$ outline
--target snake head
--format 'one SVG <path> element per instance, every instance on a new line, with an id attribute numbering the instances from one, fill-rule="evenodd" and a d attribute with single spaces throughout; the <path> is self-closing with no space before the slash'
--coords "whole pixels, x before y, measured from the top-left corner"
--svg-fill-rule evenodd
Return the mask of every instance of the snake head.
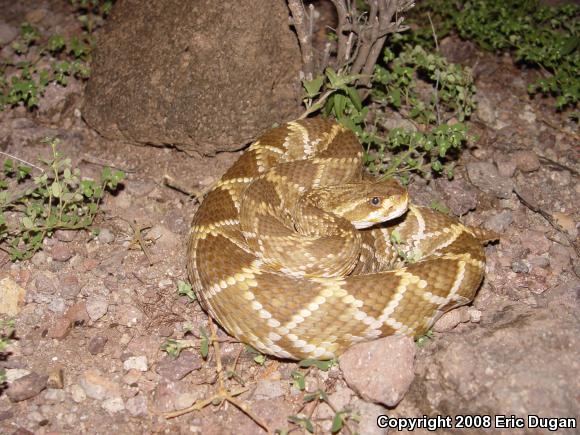
<path id="1" fill-rule="evenodd" d="M 377 181 L 364 181 L 334 186 L 327 186 L 311 190 L 307 195 L 309 202 L 324 210 L 335 214 L 349 221 L 358 229 L 362 229 L 397 218 L 405 213 L 408 207 L 408 192 L 396 180 L 392 179 Z"/>

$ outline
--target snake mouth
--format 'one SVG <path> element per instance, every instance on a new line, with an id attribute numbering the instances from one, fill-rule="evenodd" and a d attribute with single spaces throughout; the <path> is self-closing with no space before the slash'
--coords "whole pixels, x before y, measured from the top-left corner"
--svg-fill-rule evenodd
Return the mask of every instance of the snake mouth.
<path id="1" fill-rule="evenodd" d="M 408 195 L 406 194 L 400 197 L 396 202 L 391 202 L 387 207 L 376 210 L 371 213 L 363 219 L 357 220 L 351 222 L 356 229 L 365 229 L 381 223 L 395 219 L 403 215 L 408 209 Z M 391 210 L 385 213 L 385 208 Z"/>

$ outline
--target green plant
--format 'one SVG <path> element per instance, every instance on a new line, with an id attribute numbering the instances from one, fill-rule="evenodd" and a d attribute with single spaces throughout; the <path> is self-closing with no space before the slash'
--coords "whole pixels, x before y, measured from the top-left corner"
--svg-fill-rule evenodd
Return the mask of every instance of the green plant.
<path id="1" fill-rule="evenodd" d="M 82 29 L 79 34 L 68 37 L 58 34 L 43 36 L 40 31 L 29 23 L 22 23 L 19 38 L 12 43 L 11 47 L 15 54 L 20 56 L 17 60 L 10 58 L 0 58 L 0 110 L 15 105 L 22 104 L 31 109 L 37 106 L 47 87 L 50 83 L 55 83 L 61 86 L 66 86 L 70 77 L 74 77 L 81 80 L 86 79 L 90 76 L 90 62 L 91 54 L 94 43 L 92 35 L 93 31 L 103 23 L 113 4 L 114 0 L 71 0 L 71 4 L 80 21 Z"/>
<path id="2" fill-rule="evenodd" d="M 384 52 L 384 61 L 386 66 L 377 65 L 375 69 L 374 88 L 374 100 L 386 102 L 398 110 L 402 110 L 411 118 L 423 124 L 431 124 L 445 122 L 453 117 L 462 122 L 470 116 L 475 106 L 474 98 L 475 90 L 471 70 L 449 62 L 439 54 L 426 51 L 422 46 L 413 46 L 406 44 L 398 53 L 387 47 Z M 426 92 L 418 89 L 421 83 L 416 77 L 420 78 L 431 87 L 426 97 L 421 94 Z"/>
<path id="3" fill-rule="evenodd" d="M 41 37 L 39 32 L 29 24 L 25 23 L 21 27 L 21 35 L 12 45 L 13 50 L 18 54 L 25 56 L 25 60 L 0 59 L 0 109 L 21 103 L 30 109 L 38 105 L 40 98 L 49 84 L 53 82 L 65 87 L 68 83 L 68 77 L 73 76 L 82 79 L 88 78 L 90 74 L 89 62 L 91 50 L 87 40 L 74 36 L 67 39 L 57 34 L 52 35 L 47 39 Z M 38 49 L 32 54 L 31 47 L 37 45 Z M 45 65 L 50 58 L 50 66 Z"/>
<path id="4" fill-rule="evenodd" d="M 340 432 L 344 427 L 348 425 L 348 420 L 358 421 L 358 417 L 349 409 L 338 410 L 329 398 L 327 393 L 323 389 L 319 389 L 313 392 L 305 394 L 303 399 L 304 405 L 315 401 L 315 409 L 318 404 L 322 403 L 326 404 L 332 411 L 334 413 L 330 430 L 331 433 L 335 434 Z M 311 418 L 314 408 L 310 413 L 310 416 L 302 413 L 289 416 L 287 420 L 296 426 L 305 430 L 311 433 L 315 433 L 315 425 Z M 277 433 L 282 434 L 287 434 L 291 432 L 288 430 L 278 430 Z M 349 429 L 349 433 L 354 433 L 350 428 Z"/>
<path id="5" fill-rule="evenodd" d="M 470 138 L 465 125 L 461 121 L 468 119 L 475 106 L 473 98 L 475 91 L 470 70 L 450 63 L 439 55 L 427 52 L 420 47 L 413 47 L 407 44 L 403 46 L 396 52 L 389 48 L 385 49 L 384 63 L 375 67 L 375 73 L 371 81 L 372 89 L 365 101 L 356 86 L 359 75 L 338 74 L 329 67 L 323 76 L 304 82 L 306 115 L 319 111 L 332 116 L 356 134 L 366 148 L 365 161 L 371 172 L 387 177 L 396 175 L 406 184 L 410 173 L 417 172 L 429 177 L 433 173 L 453 177 L 453 159 Z M 424 126 L 414 131 L 397 128 L 388 130 L 380 108 L 389 106 Z"/>
<path id="6" fill-rule="evenodd" d="M 115 1 L 116 0 L 70 0 L 71 5 L 75 8 L 75 10 L 78 15 L 78 19 L 82 25 L 84 30 L 85 30 L 90 34 L 92 34 L 94 30 L 102 24 L 104 19 L 108 16 Z"/>
<path id="7" fill-rule="evenodd" d="M 529 94 L 553 95 L 556 99 L 556 106 L 558 110 L 577 107 L 580 96 L 580 78 L 578 74 L 580 67 L 580 5 L 568 4 L 556 7 L 545 6 L 536 0 L 515 0 L 508 2 L 500 0 L 473 0 L 458 2 L 454 0 L 428 0 L 421 3 L 414 16 L 420 28 L 429 29 L 428 24 L 424 18 L 427 11 L 432 11 L 435 27 L 439 38 L 455 30 L 461 38 L 474 41 L 483 49 L 494 52 L 510 52 L 520 64 L 538 69 L 543 77 L 529 85 L 528 90 Z M 416 42 L 421 41 L 426 43 L 426 31 L 419 32 L 407 36 Z"/>
<path id="8" fill-rule="evenodd" d="M 73 168 L 70 160 L 57 151 L 58 139 L 50 138 L 45 141 L 50 146 L 51 156 L 47 159 L 40 159 L 42 167 L 36 167 L 41 173 L 24 183 L 31 175 L 31 169 L 28 165 L 17 164 L 11 159 L 4 160 L 3 175 L 0 179 L 0 248 L 9 253 L 12 260 L 22 260 L 30 258 L 34 253 L 41 249 L 43 240 L 59 229 L 74 230 L 90 228 L 98 212 L 100 203 L 106 191 L 114 191 L 125 176 L 122 172 L 104 168 L 99 181 L 83 179 L 78 168 Z"/>
<path id="9" fill-rule="evenodd" d="M 192 288 L 192 286 L 189 282 L 181 280 L 178 280 L 177 283 L 178 291 L 178 295 L 188 297 L 190 301 L 193 301 L 197 299 L 196 295 Z"/>
<path id="10" fill-rule="evenodd" d="M 14 332 L 14 320 L 0 320 L 0 356 L 2 356 L 4 352 L 12 340 L 11 338 Z M 0 385 L 5 381 L 5 373 L 4 369 L 0 369 Z"/>

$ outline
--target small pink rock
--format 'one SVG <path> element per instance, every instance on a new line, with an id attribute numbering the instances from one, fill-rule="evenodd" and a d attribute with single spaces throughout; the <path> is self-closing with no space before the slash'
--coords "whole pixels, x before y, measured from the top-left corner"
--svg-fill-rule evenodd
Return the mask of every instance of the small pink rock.
<path id="1" fill-rule="evenodd" d="M 444 332 L 449 331 L 455 328 L 458 324 L 467 322 L 471 319 L 468 311 L 468 307 L 461 307 L 445 313 L 434 325 L 432 329 L 436 332 Z"/>
<path id="2" fill-rule="evenodd" d="M 51 252 L 51 256 L 55 261 L 64 262 L 68 261 L 74 254 L 73 249 L 67 245 L 62 244 L 58 244 L 52 248 Z"/>
<path id="3" fill-rule="evenodd" d="M 355 345 L 345 352 L 340 358 L 340 366 L 347 384 L 365 400 L 383 404 L 389 407 L 394 407 L 404 396 L 414 378 L 414 360 L 416 347 L 412 339 L 408 337 L 391 336 L 380 339 Z"/>
<path id="4" fill-rule="evenodd" d="M 69 333 L 72 325 L 70 320 L 65 316 L 61 316 L 48 330 L 48 337 L 56 339 L 62 339 L 66 337 Z"/>
<path id="5" fill-rule="evenodd" d="M 518 151 L 512 154 L 512 159 L 515 164 L 516 168 L 523 172 L 532 172 L 538 170 L 540 167 L 540 162 L 537 156 L 534 152 L 530 151 L 522 150 L 524 151 Z"/>

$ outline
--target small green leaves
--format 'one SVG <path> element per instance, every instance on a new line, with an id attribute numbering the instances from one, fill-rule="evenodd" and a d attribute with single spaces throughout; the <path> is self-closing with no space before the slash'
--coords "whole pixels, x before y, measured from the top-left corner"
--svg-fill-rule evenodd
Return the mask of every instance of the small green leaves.
<path id="1" fill-rule="evenodd" d="M 291 375 L 293 380 L 293 386 L 299 390 L 303 392 L 306 386 L 304 373 L 298 370 L 294 370 Z"/>
<path id="2" fill-rule="evenodd" d="M 251 346 L 250 345 L 246 345 L 245 347 L 245 351 L 249 353 L 254 355 L 253 359 L 256 363 L 260 365 L 264 365 L 267 359 L 266 355 L 263 354 Z"/>
<path id="3" fill-rule="evenodd" d="M 52 53 L 56 53 L 61 51 L 66 47 L 66 43 L 65 39 L 62 35 L 56 34 L 54 34 L 49 37 L 47 44 L 47 50 L 51 52 Z"/>
<path id="4" fill-rule="evenodd" d="M 555 97 L 557 111 L 576 107 L 580 98 L 580 89 L 578 71 L 580 67 L 579 30 L 580 6 L 570 4 L 554 7 L 541 5 L 534 1 L 518 0 L 507 2 L 500 0 L 474 0 L 469 2 L 469 7 L 461 7 L 453 1 L 427 0 L 419 8 L 433 12 L 437 30 L 444 29 L 447 33 L 453 29 L 464 39 L 471 40 L 484 49 L 495 53 L 510 52 L 519 64 L 542 70 L 541 78 L 528 86 L 528 92 L 533 95 L 538 93 Z"/>
<path id="5" fill-rule="evenodd" d="M 312 359 L 305 359 L 307 360 L 302 360 L 298 363 L 299 367 L 306 368 L 313 366 L 317 368 L 322 371 L 327 371 L 334 366 L 338 365 L 338 360 L 334 359 L 323 361 Z"/>
<path id="6" fill-rule="evenodd" d="M 430 208 L 434 210 L 435 211 L 445 214 L 449 214 L 450 213 L 450 209 L 442 203 L 436 200 L 433 200 L 430 204 Z"/>
<path id="7" fill-rule="evenodd" d="M 289 421 L 306 430 L 311 433 L 314 433 L 314 426 L 312 422 L 308 417 L 299 415 L 288 416 Z"/>
<path id="8" fill-rule="evenodd" d="M 180 340 L 168 339 L 161 346 L 161 350 L 164 351 L 173 358 L 177 358 L 181 352 L 185 348 L 190 347 L 189 345 L 184 343 Z"/>
<path id="9" fill-rule="evenodd" d="M 16 200 L 10 200 L 10 189 L 32 175 L 32 170 L 30 166 L 17 163 L 12 159 L 7 159 L 2 162 L 2 174 L 0 174 L 0 215 L 2 219 L 0 226 L 0 244 L 4 250 L 9 251 L 12 261 L 28 259 L 36 252 L 41 249 L 44 238 L 52 235 L 56 229 L 74 230 L 90 227 L 99 209 L 100 201 L 106 190 L 113 191 L 124 177 L 122 172 L 108 169 L 106 178 L 99 181 L 87 180 L 80 180 L 81 174 L 79 168 L 73 168 L 71 160 L 62 156 L 57 150 L 58 140 L 54 138 L 46 138 L 43 142 L 50 147 L 51 156 L 47 159 L 39 159 L 43 167 L 35 166 L 35 171 L 43 171 L 32 178 L 34 186 L 18 196 Z M 17 218 L 7 222 L 5 212 L 9 210 Z"/>
<path id="10" fill-rule="evenodd" d="M 335 434 L 339 432 L 343 428 L 345 420 L 345 416 L 347 415 L 347 411 L 340 411 L 342 412 L 337 412 L 333 418 L 331 429 L 331 433 Z"/>
<path id="11" fill-rule="evenodd" d="M 182 296 L 186 296 L 192 301 L 196 300 L 197 298 L 195 293 L 192 288 L 192 286 L 189 282 L 181 280 L 177 280 L 178 295 Z"/>
<path id="12" fill-rule="evenodd" d="M 12 50 L 17 54 L 23 56 L 32 53 L 31 47 L 36 48 L 40 58 L 34 61 L 14 61 L 4 58 L 0 64 L 0 111 L 9 106 L 15 106 L 21 104 L 31 110 L 38 106 L 40 99 L 44 94 L 46 88 L 51 82 L 66 87 L 71 76 L 80 79 L 87 79 L 91 73 L 89 65 L 92 47 L 92 40 L 90 33 L 95 26 L 97 21 L 102 24 L 102 18 L 109 12 L 111 1 L 99 1 L 87 7 L 81 6 L 86 12 L 87 31 L 78 36 L 66 37 L 60 34 L 54 34 L 45 36 L 36 28 L 28 23 L 22 23 L 20 31 L 20 35 L 11 45 Z M 39 65 L 47 65 L 50 63 L 49 67 L 42 67 Z M 46 58 L 44 62 L 38 61 Z"/>
<path id="13" fill-rule="evenodd" d="M 309 98 L 313 98 L 317 96 L 320 92 L 321 89 L 324 82 L 324 76 L 321 75 L 314 79 L 309 81 L 303 81 L 303 85 L 306 91 Z"/>
<path id="14" fill-rule="evenodd" d="M 424 335 L 417 338 L 415 342 L 417 347 L 421 348 L 425 346 L 434 336 L 432 331 L 430 328 Z"/>
<path id="15" fill-rule="evenodd" d="M 254 356 L 254 361 L 259 365 L 264 365 L 267 358 L 266 355 L 262 354 L 261 354 Z"/>

